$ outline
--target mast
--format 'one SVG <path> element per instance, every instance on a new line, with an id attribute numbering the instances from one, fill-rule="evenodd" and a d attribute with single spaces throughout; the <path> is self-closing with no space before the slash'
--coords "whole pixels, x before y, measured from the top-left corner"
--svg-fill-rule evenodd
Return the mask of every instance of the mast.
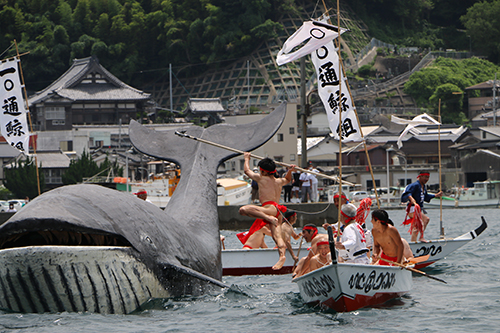
<path id="1" fill-rule="evenodd" d="M 30 133 L 33 133 L 33 129 L 32 125 L 31 114 L 29 109 L 28 98 L 26 89 L 24 79 L 22 68 L 20 60 L 20 56 L 18 49 L 17 41 L 15 39 L 14 41 L 16 49 L 16 56 L 19 60 L 19 68 L 20 72 L 21 84 L 22 85 L 25 98 L 26 115 L 27 115 L 28 120 L 30 128 Z M 37 158 L 36 145 L 34 141 L 33 142 L 33 146 L 35 162 L 36 173 L 37 179 L 37 183 L 38 195 L 41 195 L 40 181 L 38 165 Z M 29 143 L 31 141 L 31 134 L 28 140 Z M 27 149 L 29 155 L 29 144 Z"/>

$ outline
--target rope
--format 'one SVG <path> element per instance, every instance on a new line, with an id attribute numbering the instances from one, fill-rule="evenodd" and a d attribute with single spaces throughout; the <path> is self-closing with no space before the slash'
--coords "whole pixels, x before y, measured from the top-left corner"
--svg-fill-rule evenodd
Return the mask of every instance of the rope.
<path id="1" fill-rule="evenodd" d="M 325 209 L 321 210 L 322 211 L 313 212 L 309 212 L 296 210 L 294 209 L 295 212 L 307 215 L 313 215 L 320 214 L 324 212 L 328 209 L 331 204 L 330 202 L 329 202 Z M 280 212 L 280 213 L 285 221 L 286 219 L 281 211 Z"/>

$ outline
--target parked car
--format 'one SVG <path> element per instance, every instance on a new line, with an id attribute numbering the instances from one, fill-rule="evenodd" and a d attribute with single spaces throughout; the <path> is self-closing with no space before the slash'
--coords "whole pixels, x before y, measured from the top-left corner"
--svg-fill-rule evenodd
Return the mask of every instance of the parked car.
<path id="1" fill-rule="evenodd" d="M 355 191 L 351 193 L 351 200 L 354 201 L 360 201 L 365 198 L 369 197 L 369 196 L 368 192 L 364 191 Z"/>
<path id="2" fill-rule="evenodd" d="M 26 201 L 23 199 L 11 199 L 13 200 L 9 200 L 8 203 L 9 205 L 10 203 L 14 204 L 14 208 L 18 211 L 25 205 Z M 7 207 L 8 209 L 8 206 Z"/>
<path id="3" fill-rule="evenodd" d="M 7 201 L 0 201 L 0 212 L 6 212 L 9 208 L 9 202 Z"/>

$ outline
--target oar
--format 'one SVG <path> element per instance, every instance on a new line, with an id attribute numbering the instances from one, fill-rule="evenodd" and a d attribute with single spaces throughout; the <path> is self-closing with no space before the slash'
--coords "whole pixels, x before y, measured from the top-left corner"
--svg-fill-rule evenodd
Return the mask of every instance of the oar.
<path id="1" fill-rule="evenodd" d="M 187 138 L 204 143 L 241 154 L 245 153 L 245 152 L 237 149 L 220 144 L 207 140 L 199 138 L 186 134 L 185 131 L 175 131 L 175 134 L 181 137 Z M 308 173 L 325 178 L 333 180 L 339 182 L 338 177 L 333 176 L 329 176 L 321 173 L 315 172 L 305 169 L 296 166 L 295 169 L 303 172 Z M 276 164 L 286 167 L 290 167 L 291 165 L 286 163 L 275 161 Z M 251 157 L 262 160 L 264 157 L 259 156 L 252 154 L 250 154 Z M 352 186 L 355 184 L 345 181 L 341 181 L 345 184 Z"/>
<path id="2" fill-rule="evenodd" d="M 299 257 L 301 249 L 301 248 L 303 241 L 303 237 L 302 235 L 301 240 L 299 246 L 298 252 L 297 253 L 297 257 L 299 258 L 296 262 L 295 260 L 292 270 L 292 272 L 294 271 L 299 259 L 301 259 Z"/>
<path id="3" fill-rule="evenodd" d="M 427 261 L 430 257 L 430 255 L 424 255 L 426 256 L 421 256 L 412 258 L 408 260 L 409 263 L 414 264 L 423 262 Z"/>
<path id="4" fill-rule="evenodd" d="M 418 273 L 422 275 L 440 282 L 447 284 L 447 282 L 443 280 L 427 274 L 428 273 L 423 272 L 413 268 L 408 267 L 402 264 L 385 259 L 378 256 L 374 256 L 377 258 L 384 261 L 392 264 L 406 269 L 413 272 Z"/>

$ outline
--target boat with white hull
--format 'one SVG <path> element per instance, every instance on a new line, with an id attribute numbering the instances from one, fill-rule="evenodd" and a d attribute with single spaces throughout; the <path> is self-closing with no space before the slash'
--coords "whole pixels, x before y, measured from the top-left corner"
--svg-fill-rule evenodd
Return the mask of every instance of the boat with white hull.
<path id="1" fill-rule="evenodd" d="M 470 188 L 465 188 L 457 189 L 454 197 L 443 197 L 442 204 L 442 208 L 496 208 L 500 207 L 500 181 L 484 181 L 482 182 L 474 182 L 474 186 Z M 424 205 L 427 208 L 439 208 L 441 204 L 439 199 L 434 199 Z"/>
<path id="2" fill-rule="evenodd" d="M 347 312 L 354 311 L 361 308 L 379 305 L 408 293 L 412 287 L 412 273 L 408 270 L 397 267 L 387 266 L 340 263 L 339 263 L 328 265 L 308 273 L 292 280 L 298 284 L 301 296 L 306 304 L 325 306 L 339 312 Z"/>
<path id="3" fill-rule="evenodd" d="M 289 252 L 286 250 L 286 260 L 284 266 L 279 270 L 273 270 L 271 266 L 275 265 L 279 258 L 278 250 L 273 248 L 266 248 L 264 249 L 229 249 L 223 250 L 221 254 L 223 271 L 223 275 L 241 276 L 242 275 L 270 275 L 287 274 L 292 273 L 294 262 Z M 299 259 L 308 255 L 309 250 L 302 248 L 299 254 Z M 298 253 L 298 248 L 294 248 L 294 253 Z"/>
<path id="4" fill-rule="evenodd" d="M 423 268 L 432 264 L 435 262 L 444 258 L 448 255 L 477 237 L 487 228 L 487 224 L 484 218 L 481 216 L 482 224 L 477 228 L 456 238 L 447 238 L 429 241 L 427 243 L 421 242 L 410 242 L 409 244 L 414 256 L 417 257 L 428 255 L 430 256 L 428 260 L 419 263 L 414 266 L 417 269 Z"/>

